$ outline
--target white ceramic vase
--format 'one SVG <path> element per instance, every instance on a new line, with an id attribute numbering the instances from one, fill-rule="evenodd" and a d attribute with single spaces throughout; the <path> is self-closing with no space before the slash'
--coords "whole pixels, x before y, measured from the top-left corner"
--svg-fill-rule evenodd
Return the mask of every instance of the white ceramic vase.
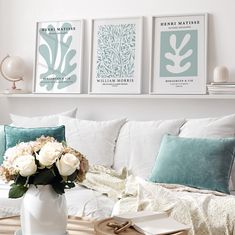
<path id="1" fill-rule="evenodd" d="M 22 203 L 21 210 L 21 231 L 22 235 L 66 235 L 67 217 L 67 211 L 66 200 L 64 195 L 60 195 L 55 192 L 50 185 L 40 186 L 35 187 L 33 184 L 28 190 L 24 196 Z"/>
<path id="2" fill-rule="evenodd" d="M 223 82 L 228 82 L 229 78 L 229 72 L 226 66 L 217 66 L 214 70 L 214 76 L 213 78 L 214 82 L 218 83 Z"/>

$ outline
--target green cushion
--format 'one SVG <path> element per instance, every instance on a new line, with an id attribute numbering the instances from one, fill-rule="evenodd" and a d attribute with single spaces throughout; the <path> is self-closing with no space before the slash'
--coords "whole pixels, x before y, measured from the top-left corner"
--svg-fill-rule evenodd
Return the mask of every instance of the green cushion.
<path id="1" fill-rule="evenodd" d="M 164 183 L 180 184 L 202 189 L 206 189 L 229 193 L 229 180 L 234 158 L 235 142 L 235 138 L 217 139 L 184 138 L 175 136 L 166 135 L 163 139 L 160 148 L 153 170 L 149 179 L 153 182 Z"/>
<path id="2" fill-rule="evenodd" d="M 4 159 L 3 158 L 5 151 L 5 138 L 4 125 L 0 125 L 0 165 L 1 165 Z"/>
<path id="3" fill-rule="evenodd" d="M 65 126 L 54 127 L 38 128 L 21 128 L 10 126 L 5 126 L 5 133 L 6 145 L 6 149 L 12 147 L 21 142 L 24 142 L 33 141 L 42 136 L 41 135 L 54 137 L 57 141 L 62 142 L 60 141 L 65 141 Z"/>

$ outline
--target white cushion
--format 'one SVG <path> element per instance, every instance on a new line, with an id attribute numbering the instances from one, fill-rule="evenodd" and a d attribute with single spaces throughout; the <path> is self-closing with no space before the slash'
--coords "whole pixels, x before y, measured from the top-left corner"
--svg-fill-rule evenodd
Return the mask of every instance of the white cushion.
<path id="1" fill-rule="evenodd" d="M 65 125 L 66 139 L 68 145 L 78 150 L 88 158 L 90 164 L 98 164 L 103 165 L 109 167 L 113 164 L 114 152 L 115 147 L 118 136 L 121 126 L 125 123 L 125 119 L 118 120 L 104 121 L 99 121 L 81 120 L 67 117 L 63 116 L 59 116 L 59 125 Z"/>
<path id="2" fill-rule="evenodd" d="M 180 128 L 186 120 L 181 119 L 177 120 L 141 121 L 130 121 L 125 124 L 121 129 L 117 143 L 115 155 L 113 168 L 118 170 L 124 166 L 127 166 L 130 171 L 135 175 L 145 178 L 149 176 L 151 172 L 153 166 L 161 143 L 162 138 L 165 134 L 178 135 Z"/>
<path id="3" fill-rule="evenodd" d="M 231 115 L 230 115 L 219 118 L 211 118 L 193 119 L 189 119 L 181 128 L 179 136 L 183 137 L 198 138 L 216 137 L 219 138 L 234 137 L 235 135 L 235 114 Z"/>
<path id="4" fill-rule="evenodd" d="M 61 113 L 43 116 L 38 116 L 30 117 L 22 116 L 14 114 L 10 114 L 10 117 L 12 121 L 12 126 L 28 128 L 41 127 L 53 127 L 58 125 L 59 121 L 59 116 L 76 117 L 77 109 L 78 108 L 74 108 L 74 109 L 67 111 Z"/>
<path id="5" fill-rule="evenodd" d="M 230 115 L 218 118 L 213 118 L 193 119 L 189 119 L 181 128 L 179 136 L 183 137 L 196 138 L 223 138 L 234 137 L 235 135 L 235 114 L 231 114 L 233 115 Z M 230 190 L 235 190 L 235 165 L 234 163 L 233 168 L 231 173 Z"/>

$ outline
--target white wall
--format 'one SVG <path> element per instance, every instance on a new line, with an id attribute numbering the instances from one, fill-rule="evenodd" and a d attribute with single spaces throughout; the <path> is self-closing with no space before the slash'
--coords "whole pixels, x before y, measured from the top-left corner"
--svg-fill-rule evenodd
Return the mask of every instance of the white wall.
<path id="1" fill-rule="evenodd" d="M 235 32 L 233 23 L 235 22 L 235 4 L 234 0 L 128 0 L 14 0 L 0 0 L 0 61 L 6 54 L 19 55 L 24 59 L 27 65 L 27 69 L 24 83 L 18 85 L 24 88 L 31 89 L 35 44 L 35 27 L 37 21 L 46 20 L 81 19 L 87 19 L 85 26 L 86 30 L 85 34 L 84 57 L 83 92 L 87 93 L 87 87 L 90 46 L 90 19 L 94 18 L 124 16 L 146 16 L 144 23 L 145 33 L 144 31 L 143 78 L 143 92 L 148 93 L 148 85 L 149 74 L 148 67 L 150 60 L 150 46 L 151 30 L 150 25 L 151 15 L 159 15 L 207 12 L 209 13 L 208 73 L 208 80 L 211 80 L 213 73 L 213 68 L 217 65 L 226 65 L 230 71 L 230 79 L 235 81 L 235 60 L 234 56 L 235 50 Z M 106 119 L 124 116 L 137 119 L 149 119 L 170 118 L 186 116 L 187 117 L 221 115 L 234 112 L 233 108 L 235 101 L 229 100 L 161 100 L 154 99 L 148 100 L 115 99 L 111 100 L 105 99 L 62 99 L 40 98 L 28 99 L 12 98 L 12 99 L 0 99 L 0 123 L 9 123 L 9 112 L 30 115 L 55 112 L 67 109 L 75 106 L 79 106 L 80 113 L 79 117 L 84 118 Z M 0 77 L 0 90 L 4 89 L 10 85 Z"/>

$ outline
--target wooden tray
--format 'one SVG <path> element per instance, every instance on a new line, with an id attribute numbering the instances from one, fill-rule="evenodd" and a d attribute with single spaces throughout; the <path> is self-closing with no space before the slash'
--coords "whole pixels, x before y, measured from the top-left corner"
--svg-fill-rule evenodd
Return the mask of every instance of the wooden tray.
<path id="1" fill-rule="evenodd" d="M 96 235 L 117 235 L 117 234 L 114 233 L 113 229 L 107 226 L 107 223 L 112 222 L 116 222 L 112 219 L 114 218 L 110 218 L 106 219 L 95 222 L 94 228 L 95 232 Z M 143 235 L 143 234 L 138 232 L 134 229 L 132 228 L 128 228 L 127 230 L 120 233 L 118 235 Z M 173 235 L 186 235 L 188 234 L 187 231 L 182 231 L 172 234 Z"/>

